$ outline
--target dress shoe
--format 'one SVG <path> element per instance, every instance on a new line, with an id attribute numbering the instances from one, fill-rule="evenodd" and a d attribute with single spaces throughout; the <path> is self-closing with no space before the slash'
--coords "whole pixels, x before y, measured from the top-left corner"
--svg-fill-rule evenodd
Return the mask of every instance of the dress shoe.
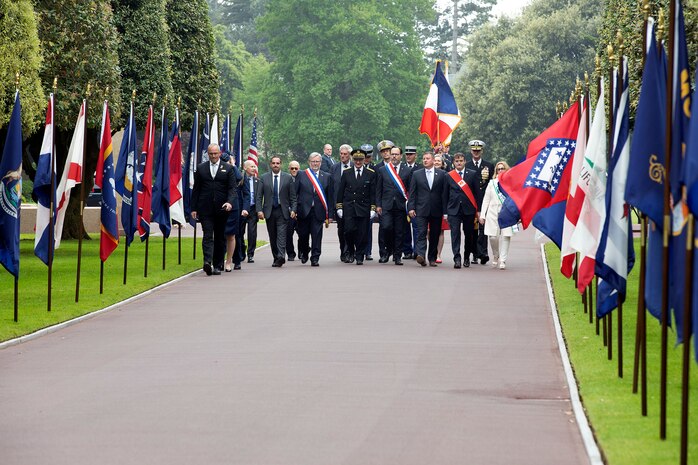
<path id="1" fill-rule="evenodd" d="M 221 275 L 221 269 L 216 267 L 216 268 L 213 269 L 212 274 L 215 275 Z"/>
<path id="2" fill-rule="evenodd" d="M 465 268 L 470 267 L 470 262 L 469 258 L 465 258 L 463 264 L 463 265 Z"/>
<path id="3" fill-rule="evenodd" d="M 272 262 L 272 267 L 278 267 L 280 266 L 278 260 L 274 260 L 273 264 Z"/>
<path id="4" fill-rule="evenodd" d="M 485 265 L 489 260 L 489 257 L 487 256 L 485 256 L 480 258 L 480 263 L 481 265 Z"/>
<path id="5" fill-rule="evenodd" d="M 385 256 L 381 256 L 379 260 L 379 263 L 387 263 L 388 261 L 388 257 L 384 255 Z"/>
<path id="6" fill-rule="evenodd" d="M 348 254 L 345 263 L 353 263 L 355 259 L 354 255 Z"/>
<path id="7" fill-rule="evenodd" d="M 213 269 L 211 264 L 210 263 L 206 263 L 203 265 L 203 269 L 206 274 L 206 275 L 210 276 L 212 273 Z"/>
<path id="8" fill-rule="evenodd" d="M 432 267 L 437 267 L 437 262 L 429 262 L 429 266 Z"/>
<path id="9" fill-rule="evenodd" d="M 248 257 L 247 262 L 250 263 L 254 263 L 254 258 L 252 257 Z"/>
<path id="10" fill-rule="evenodd" d="M 363 260 L 363 258 L 356 258 L 356 265 L 363 265 L 364 258 Z"/>
<path id="11" fill-rule="evenodd" d="M 394 264 L 397 265 L 403 265 L 403 263 L 401 259 L 402 258 L 397 258 L 394 260 Z"/>
<path id="12" fill-rule="evenodd" d="M 226 265 L 224 269 L 225 269 L 225 272 L 231 272 L 232 270 L 232 268 L 228 265 Z"/>
<path id="13" fill-rule="evenodd" d="M 371 255 L 366 255 L 365 258 L 366 261 L 373 261 L 373 259 Z M 363 260 L 362 261 L 363 263 Z"/>
<path id="14" fill-rule="evenodd" d="M 410 260 L 414 259 L 414 255 L 411 253 L 406 253 L 408 254 L 404 254 L 403 259 Z"/>
<path id="15" fill-rule="evenodd" d="M 474 264 L 478 264 L 478 259 L 476 258 L 474 258 L 471 263 Z"/>
<path id="16" fill-rule="evenodd" d="M 304 254 L 299 256 L 300 258 L 301 263 L 303 264 L 307 263 L 308 259 L 307 255 Z"/>
<path id="17" fill-rule="evenodd" d="M 316 267 L 319 266 L 319 262 L 316 260 L 311 260 L 311 265 L 312 267 Z"/>
<path id="18" fill-rule="evenodd" d="M 297 255 L 289 255 L 288 258 L 289 263 L 290 261 L 294 261 L 296 256 Z"/>
<path id="19" fill-rule="evenodd" d="M 277 262 L 278 262 L 278 267 L 280 267 L 286 262 L 285 258 L 281 257 L 282 258 L 279 258 Z"/>
<path id="20" fill-rule="evenodd" d="M 241 264 L 239 263 L 235 263 L 233 269 L 236 270 L 241 270 Z"/>
<path id="21" fill-rule="evenodd" d="M 417 255 L 416 258 L 417 263 L 418 263 L 422 266 L 426 266 L 426 262 L 424 257 L 420 255 Z"/>
<path id="22" fill-rule="evenodd" d="M 454 261 L 454 268 L 456 269 L 460 269 L 461 267 L 461 262 L 460 258 L 456 258 Z"/>

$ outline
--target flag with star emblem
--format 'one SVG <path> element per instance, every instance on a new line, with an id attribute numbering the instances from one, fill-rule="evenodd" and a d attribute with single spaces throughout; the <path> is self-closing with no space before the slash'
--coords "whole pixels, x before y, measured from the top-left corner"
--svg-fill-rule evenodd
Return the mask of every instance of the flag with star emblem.
<path id="1" fill-rule="evenodd" d="M 579 124 L 579 103 L 574 103 L 563 116 L 529 144 L 526 160 L 500 175 L 499 187 L 508 195 L 502 207 L 499 218 L 500 228 L 509 227 L 521 221 L 524 228 L 528 227 L 534 216 L 542 210 L 567 199 L 572 161 L 575 152 L 577 135 Z"/>
<path id="2" fill-rule="evenodd" d="M 144 140 L 138 166 L 137 178 L 138 194 L 137 192 L 138 206 L 138 217 L 137 226 L 141 241 L 145 241 L 149 235 L 150 229 L 152 198 L 153 164 L 155 141 L 155 126 L 153 118 L 153 109 L 150 105 L 148 112 Z"/>
<path id="3" fill-rule="evenodd" d="M 113 153 L 109 110 L 107 101 L 105 101 L 103 108 L 103 115 L 99 154 L 97 162 L 95 182 L 95 186 L 100 188 L 102 193 L 102 198 L 100 218 L 101 227 L 100 242 L 100 258 L 103 263 L 117 247 L 119 242 L 119 236 L 116 205 Z"/>

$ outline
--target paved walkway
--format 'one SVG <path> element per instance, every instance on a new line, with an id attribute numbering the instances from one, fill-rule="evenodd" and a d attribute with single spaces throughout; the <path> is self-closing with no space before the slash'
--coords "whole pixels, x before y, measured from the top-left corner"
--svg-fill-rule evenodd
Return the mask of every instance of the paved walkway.
<path id="1" fill-rule="evenodd" d="M 551 318 L 539 250 L 528 231 L 514 238 L 508 271 L 493 270 L 489 265 L 454 270 L 448 258 L 440 268 L 422 268 L 410 260 L 402 267 L 371 262 L 362 267 L 339 263 L 335 229 L 327 230 L 319 269 L 295 262 L 273 269 L 268 247 L 257 252 L 257 264 L 245 265 L 243 271 L 208 277 L 200 273 L 121 308 L 23 344 L 0 350 L 0 464 L 80 464 L 200 464 L 289 465 L 588 464 L 572 411 Z"/>

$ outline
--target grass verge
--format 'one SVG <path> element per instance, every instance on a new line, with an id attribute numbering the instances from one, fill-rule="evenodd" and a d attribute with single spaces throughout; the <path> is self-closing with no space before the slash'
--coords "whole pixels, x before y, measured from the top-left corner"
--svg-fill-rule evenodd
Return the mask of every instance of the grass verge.
<path id="1" fill-rule="evenodd" d="M 545 248 L 563 333 L 584 406 L 600 447 L 608 465 L 647 465 L 679 463 L 680 439 L 682 346 L 675 346 L 676 338 L 674 331 L 669 331 L 667 403 L 667 440 L 659 440 L 659 392 L 661 328 L 657 320 L 647 313 L 647 341 L 648 417 L 641 417 L 641 394 L 633 394 L 632 389 L 638 285 L 639 262 L 628 278 L 628 297 L 623 307 L 623 378 L 618 378 L 617 311 L 613 311 L 613 360 L 609 362 L 601 335 L 596 335 L 595 324 L 590 324 L 588 315 L 584 313 L 581 298 L 572 281 L 565 278 L 559 271 L 560 252 L 552 243 Z M 691 394 L 689 412 L 689 448 L 688 463 L 698 463 L 698 391 L 698 370 L 692 359 L 690 378 Z"/>

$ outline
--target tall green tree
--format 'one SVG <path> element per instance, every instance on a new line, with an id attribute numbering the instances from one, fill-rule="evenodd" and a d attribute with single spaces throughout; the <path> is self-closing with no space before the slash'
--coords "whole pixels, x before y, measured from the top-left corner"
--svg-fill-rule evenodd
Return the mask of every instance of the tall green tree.
<path id="1" fill-rule="evenodd" d="M 496 23 L 487 25 L 473 35 L 465 62 L 465 70 L 458 82 L 456 96 L 463 119 L 461 125 L 454 135 L 453 148 L 465 148 L 468 139 L 477 138 L 486 141 L 488 159 L 516 161 L 523 155 L 529 142 L 555 120 L 555 101 L 567 99 L 575 84 L 575 79 L 593 71 L 595 50 L 598 39 L 597 32 L 600 25 L 602 0 L 537 0 L 516 20 L 501 19 Z"/>
<path id="2" fill-rule="evenodd" d="M 273 60 L 270 74 L 264 85 L 264 100 L 259 104 L 260 112 L 265 118 L 265 138 L 276 152 L 290 151 L 298 155 L 321 148 L 324 143 L 340 144 L 346 142 L 358 144 L 389 138 L 403 144 L 415 141 L 418 137 L 419 120 L 428 83 L 427 72 L 415 27 L 418 21 L 426 21 L 433 12 L 431 2 L 427 0 L 411 0 L 402 2 L 358 0 L 270 0 L 266 14 L 258 20 L 258 28 L 266 35 Z"/>
<path id="3" fill-rule="evenodd" d="M 245 46 L 242 41 L 232 42 L 225 34 L 225 26 L 219 24 L 214 27 L 214 31 L 216 55 L 216 66 L 220 77 L 218 90 L 220 95 L 221 107 L 224 112 L 236 112 L 238 105 L 234 105 L 236 101 L 241 102 L 240 95 L 243 89 L 243 78 L 252 57 L 250 53 L 246 51 Z"/>
<path id="4" fill-rule="evenodd" d="M 129 102 L 134 88 L 137 92 L 135 107 L 137 126 L 143 129 L 147 116 L 147 111 L 155 92 L 159 98 L 155 106 L 161 106 L 163 97 L 168 96 L 168 105 L 173 109 L 175 97 L 173 93 L 171 57 L 165 11 L 165 0 L 111 0 L 114 16 L 114 23 L 119 33 L 118 51 L 121 73 L 121 94 L 123 102 Z"/>
<path id="5" fill-rule="evenodd" d="M 216 111 L 220 105 L 218 89 L 219 85 L 219 73 L 217 69 L 215 58 L 213 29 L 208 14 L 208 5 L 206 0 L 167 0 L 166 12 L 169 29 L 169 45 L 171 52 L 172 74 L 172 85 L 175 99 L 181 97 L 181 122 L 184 127 L 191 126 L 193 114 L 197 107 L 200 98 L 202 109 Z"/>
<path id="6" fill-rule="evenodd" d="M 247 51 L 254 55 L 263 54 L 267 57 L 269 52 L 266 43 L 266 38 L 258 33 L 255 22 L 264 13 L 269 0 L 207 0 L 209 5 L 209 14 L 214 25 L 222 25 L 226 36 L 231 42 L 236 43 L 242 40 Z"/>
<path id="7" fill-rule="evenodd" d="M 9 121 L 14 104 L 16 73 L 20 72 L 20 95 L 22 106 L 23 134 L 27 136 L 38 128 L 42 117 L 42 110 L 45 106 L 44 98 L 39 75 L 42 60 L 37 30 L 37 24 L 31 0 L 0 0 L 0 128 L 6 128 Z M 0 147 L 4 145 L 5 139 L 3 130 L 0 139 Z"/>

